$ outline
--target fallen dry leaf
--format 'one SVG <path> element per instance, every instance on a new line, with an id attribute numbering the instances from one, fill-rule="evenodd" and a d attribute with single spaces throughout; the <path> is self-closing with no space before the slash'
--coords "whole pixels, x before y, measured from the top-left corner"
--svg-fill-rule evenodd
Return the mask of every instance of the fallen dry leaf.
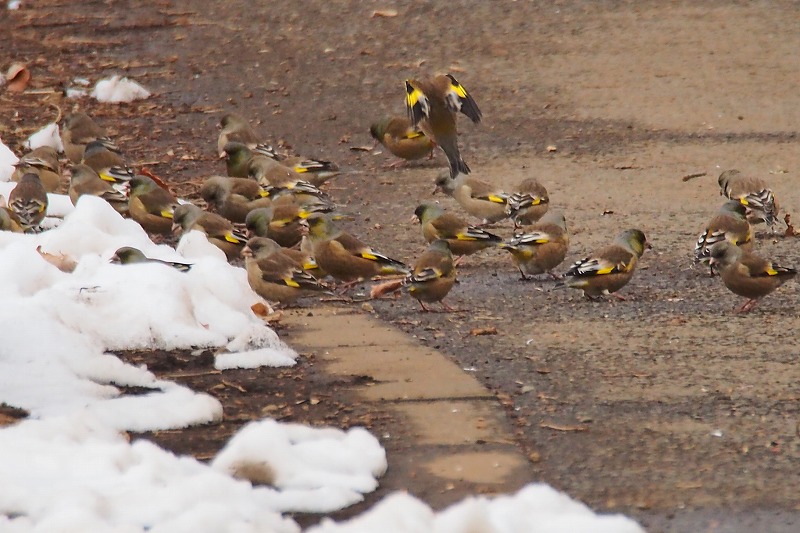
<path id="1" fill-rule="evenodd" d="M 31 74 L 27 67 L 21 63 L 14 63 L 9 68 L 5 76 L 8 91 L 15 92 L 23 92 L 30 82 Z"/>
<path id="2" fill-rule="evenodd" d="M 349 148 L 352 151 L 359 151 L 368 152 L 372 151 L 373 147 L 371 146 L 353 146 Z"/>
<path id="3" fill-rule="evenodd" d="M 52 254 L 47 252 L 43 252 L 40 244 L 36 249 L 40 256 L 48 262 L 63 272 L 68 273 L 72 273 L 77 266 L 77 261 L 62 254 Z"/>
<path id="4" fill-rule="evenodd" d="M 702 172 L 698 173 L 694 173 L 683 176 L 682 179 L 683 182 L 686 182 L 692 179 L 694 179 L 700 177 L 706 176 L 708 174 L 705 172 Z"/>
<path id="5" fill-rule="evenodd" d="M 376 10 L 371 14 L 372 18 L 390 18 L 398 16 L 398 11 L 394 9 L 384 9 L 382 10 Z"/>
<path id="6" fill-rule="evenodd" d="M 784 235 L 787 237 L 797 236 L 798 234 L 791 223 L 791 215 L 787 212 L 784 218 L 784 222 L 786 223 L 787 228 Z"/>
<path id="7" fill-rule="evenodd" d="M 492 327 L 473 328 L 469 333 L 472 336 L 495 335 L 499 334 L 498 333 L 497 328 L 492 326 Z"/>

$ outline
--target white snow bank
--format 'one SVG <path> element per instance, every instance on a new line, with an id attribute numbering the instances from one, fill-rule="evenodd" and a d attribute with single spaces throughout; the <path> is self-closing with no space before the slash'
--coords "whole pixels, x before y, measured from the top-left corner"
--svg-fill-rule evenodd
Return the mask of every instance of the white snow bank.
<path id="1" fill-rule="evenodd" d="M 50 123 L 30 136 L 25 143 L 25 147 L 31 150 L 44 146 L 48 146 L 53 148 L 60 153 L 64 151 L 62 141 L 60 136 L 59 127 L 56 123 Z"/>
<path id="2" fill-rule="evenodd" d="M 14 173 L 15 169 L 14 165 L 18 162 L 19 159 L 10 148 L 3 143 L 1 138 L 0 141 L 0 182 L 6 182 L 10 180 L 13 173 Z"/>

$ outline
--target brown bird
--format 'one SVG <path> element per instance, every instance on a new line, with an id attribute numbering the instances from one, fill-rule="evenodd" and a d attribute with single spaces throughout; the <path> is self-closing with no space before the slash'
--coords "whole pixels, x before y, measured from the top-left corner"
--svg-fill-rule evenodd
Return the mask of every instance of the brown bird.
<path id="1" fill-rule="evenodd" d="M 269 192 L 265 191 L 257 182 L 250 179 L 219 176 L 212 176 L 205 181 L 200 192 L 202 198 L 219 214 L 235 223 L 244 223 L 249 212 L 260 207 L 271 207 L 272 203 Z"/>
<path id="2" fill-rule="evenodd" d="M 25 231 L 37 231 L 38 226 L 45 218 L 48 205 L 48 199 L 46 190 L 44 188 L 38 175 L 33 173 L 28 173 L 23 176 L 20 181 L 9 194 L 8 207 L 11 211 L 15 213 Z"/>
<path id="3" fill-rule="evenodd" d="M 447 173 L 443 173 L 437 178 L 435 192 L 441 191 L 455 199 L 464 210 L 470 215 L 480 219 L 485 223 L 493 223 L 507 218 L 507 208 L 508 200 L 511 195 L 488 182 L 460 174 L 456 179 L 452 179 Z"/>
<path id="4" fill-rule="evenodd" d="M 68 194 L 73 204 L 76 205 L 80 196 L 87 195 L 96 196 L 105 200 L 119 213 L 123 214 L 127 212 L 128 208 L 128 184 L 124 183 L 119 185 L 115 185 L 107 181 L 102 180 L 94 170 L 86 165 L 79 164 L 72 167 L 70 183 Z"/>
<path id="5" fill-rule="evenodd" d="M 417 126 L 435 143 L 442 149 L 447 157 L 450 169 L 450 177 L 455 178 L 459 173 L 468 174 L 471 170 L 461 157 L 457 137 L 456 114 L 460 111 L 475 123 L 479 123 L 482 115 L 472 96 L 465 89 L 451 74 L 438 75 L 431 79 L 425 80 L 410 79 L 405 81 L 408 114 L 412 125 Z"/>
<path id="6" fill-rule="evenodd" d="M 308 224 L 306 220 L 312 213 L 295 203 L 276 202 L 270 207 L 257 208 L 248 213 L 245 221 L 248 231 L 253 235 L 273 239 L 285 248 L 291 248 L 297 246 L 301 241 L 304 235 L 308 235 Z"/>
<path id="7" fill-rule="evenodd" d="M 236 113 L 227 113 L 220 120 L 219 126 L 220 130 L 218 137 L 218 151 L 221 156 L 225 154 L 224 147 L 230 142 L 240 143 L 251 149 L 255 149 L 261 142 L 260 138 L 256 132 L 244 117 Z"/>
<path id="8" fill-rule="evenodd" d="M 93 141 L 101 141 L 108 149 L 119 152 L 119 148 L 108 137 L 105 129 L 96 124 L 93 119 L 84 113 L 78 112 L 67 115 L 64 119 L 60 129 L 60 134 L 65 153 L 73 164 L 79 164 L 83 159 L 85 149 L 88 144 Z"/>
<path id="9" fill-rule="evenodd" d="M 744 251 L 739 247 L 727 241 L 721 241 L 712 246 L 710 252 L 710 263 L 717 268 L 726 287 L 732 292 L 749 299 L 736 310 L 740 312 L 748 312 L 756 306 L 760 298 L 769 294 L 787 281 L 795 277 L 797 273 L 797 269 L 779 266 L 756 255 Z"/>
<path id="10" fill-rule="evenodd" d="M 520 272 L 522 280 L 527 280 L 536 275 L 547 273 L 554 279 L 559 278 L 551 271 L 564 261 L 569 245 L 569 237 L 563 212 L 556 210 L 547 213 L 535 224 L 525 230 L 525 233 L 517 235 L 499 247 L 511 252 L 513 262 Z"/>
<path id="11" fill-rule="evenodd" d="M 383 145 L 395 156 L 402 160 L 389 165 L 395 167 L 406 161 L 419 159 L 432 155 L 435 144 L 420 130 L 412 125 L 410 120 L 406 117 L 393 116 L 385 118 L 371 125 L 370 130 L 371 136 Z"/>
<path id="12" fill-rule="evenodd" d="M 425 305 L 425 303 L 439 302 L 444 309 L 451 312 L 455 311 L 443 301 L 452 288 L 456 280 L 456 270 L 448 241 L 440 238 L 432 242 L 422 256 L 415 262 L 412 270 L 406 280 L 409 294 L 419 301 L 423 311 L 430 311 Z"/>
<path id="13" fill-rule="evenodd" d="M 445 239 L 448 243 L 449 249 L 453 255 L 469 255 L 484 249 L 497 246 L 502 243 L 502 238 L 475 226 L 471 226 L 463 219 L 454 214 L 445 212 L 444 208 L 432 203 L 426 202 L 419 205 L 415 211 L 415 216 L 421 224 L 424 238 L 430 243 L 438 239 Z"/>
<path id="14" fill-rule="evenodd" d="M 334 278 L 338 280 L 350 283 L 359 281 L 380 275 L 407 274 L 410 269 L 403 263 L 377 252 L 369 246 L 354 236 L 341 230 L 335 226 L 330 215 L 315 213 L 308 218 L 309 228 L 309 236 L 313 246 L 314 257 L 321 268 Z"/>
<path id="15" fill-rule="evenodd" d="M 205 211 L 192 204 L 183 204 L 176 207 L 173 216 L 173 227 L 179 226 L 185 232 L 197 230 L 205 234 L 209 242 L 216 246 L 225 253 L 228 261 L 238 258 L 247 241 L 246 235 L 236 232 L 233 225 L 230 221 L 219 215 Z"/>
<path id="16" fill-rule="evenodd" d="M 102 141 L 97 140 L 89 142 L 86 146 L 82 162 L 93 169 L 105 181 L 112 183 L 120 183 L 130 181 L 135 175 L 132 169 L 127 166 L 124 159 L 120 153 L 111 149 Z"/>
<path id="17" fill-rule="evenodd" d="M 143 175 L 136 175 L 130 183 L 130 188 L 128 209 L 130 216 L 148 232 L 163 235 L 171 235 L 174 211 L 179 201 L 168 191 L 157 184 L 153 179 Z"/>
<path id="18" fill-rule="evenodd" d="M 249 285 L 259 295 L 269 301 L 289 304 L 301 297 L 317 295 L 321 293 L 329 292 L 329 288 L 308 272 L 282 249 L 276 242 L 267 238 L 255 237 L 249 240 L 241 253 L 245 258 L 245 265 Z"/>
<path id="19" fill-rule="evenodd" d="M 0 206 L 0 231 L 7 231 L 15 233 L 24 233 L 24 228 L 21 223 L 19 217 L 11 210 L 4 205 Z M 5 199 L 1 197 L 3 205 L 5 203 Z"/>
<path id="20" fill-rule="evenodd" d="M 507 216 L 513 220 L 515 227 L 533 224 L 543 217 L 548 210 L 549 206 L 549 196 L 546 188 L 534 178 L 529 178 L 522 181 L 514 193 L 509 196 L 506 211 Z"/>
<path id="21" fill-rule="evenodd" d="M 43 146 L 33 150 L 21 157 L 19 161 L 15 164 L 16 169 L 10 180 L 18 183 L 25 173 L 34 173 L 38 175 L 41 181 L 43 186 L 47 192 L 53 193 L 59 190 L 61 183 L 60 167 L 56 150 L 48 146 Z"/>
<path id="22" fill-rule="evenodd" d="M 611 245 L 602 248 L 593 254 L 578 261 L 565 273 L 565 282 L 556 286 L 564 286 L 583 290 L 584 296 L 591 300 L 604 295 L 612 295 L 618 299 L 625 300 L 625 298 L 614 293 L 626 285 L 632 278 L 638 262 L 646 247 L 650 247 L 643 232 L 637 229 L 629 229 L 620 234 Z"/>
<path id="23" fill-rule="evenodd" d="M 746 207 L 736 200 L 729 200 L 722 205 L 718 212 L 709 222 L 698 238 L 694 251 L 694 264 L 701 263 L 709 264 L 710 249 L 715 243 L 726 240 L 748 251 L 752 248 L 753 231 L 746 217 Z M 711 275 L 715 274 L 712 268 Z"/>
<path id="24" fill-rule="evenodd" d="M 771 189 L 765 180 L 755 177 L 746 176 L 736 169 L 731 169 L 721 173 L 718 179 L 722 195 L 732 200 L 738 201 L 745 206 L 747 219 L 752 224 L 765 223 L 772 229 L 777 222 L 777 216 L 780 210 L 780 206 Z"/>

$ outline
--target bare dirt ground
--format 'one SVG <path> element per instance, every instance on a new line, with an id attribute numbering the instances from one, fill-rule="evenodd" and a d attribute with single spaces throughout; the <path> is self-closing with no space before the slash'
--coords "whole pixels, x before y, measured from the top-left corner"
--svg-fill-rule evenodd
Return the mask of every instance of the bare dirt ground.
<path id="1" fill-rule="evenodd" d="M 715 177 L 733 167 L 768 178 L 789 214 L 800 208 L 798 125 L 800 121 L 797 3 L 561 2 L 420 2 L 399 4 L 278 0 L 262 4 L 179 0 L 172 2 L 24 2 L 22 11 L 2 15 L 11 29 L 0 36 L 6 56 L 32 65 L 35 89 L 51 89 L 75 77 L 125 72 L 158 93 L 146 102 L 114 107 L 83 100 L 77 103 L 110 128 L 135 165 L 145 164 L 191 198 L 197 180 L 224 169 L 214 156 L 217 119 L 222 111 L 237 110 L 251 116 L 269 141 L 287 144 L 302 154 L 330 159 L 362 173 L 337 177 L 330 191 L 354 218 L 350 229 L 390 255 L 410 261 L 425 248 L 419 229 L 407 221 L 420 200 L 427 199 L 444 157 L 396 171 L 384 170 L 388 155 L 350 150 L 371 143 L 366 129 L 377 116 L 403 112 L 402 79 L 428 72 L 451 71 L 474 95 L 485 116 L 477 128 L 462 120 L 461 149 L 475 176 L 509 187 L 532 175 L 547 185 L 554 205 L 565 209 L 572 234 L 571 261 L 610 240 L 621 228 L 640 227 L 655 246 L 624 293 L 629 301 L 592 303 L 569 291 L 548 292 L 552 283 L 520 282 L 508 258 L 498 251 L 469 258 L 448 301 L 468 314 L 420 314 L 411 299 L 374 302 L 377 315 L 449 354 L 499 396 L 516 426 L 520 446 L 538 452 L 537 476 L 600 510 L 631 513 L 652 531 L 795 531 L 800 528 L 797 339 L 799 320 L 797 283 L 787 284 L 744 317 L 730 311 L 741 300 L 699 269 L 688 269 L 695 237 L 721 203 Z M 66 111 L 73 104 L 54 92 L 0 97 L 0 136 L 12 145 L 55 116 L 54 104 Z M 787 265 L 800 265 L 796 239 L 760 237 L 756 250 Z M 470 329 L 496 326 L 498 335 L 473 337 Z M 396 9 L 397 16 L 374 17 L 374 9 Z M 497 226 L 496 233 L 511 235 L 509 224 Z"/>

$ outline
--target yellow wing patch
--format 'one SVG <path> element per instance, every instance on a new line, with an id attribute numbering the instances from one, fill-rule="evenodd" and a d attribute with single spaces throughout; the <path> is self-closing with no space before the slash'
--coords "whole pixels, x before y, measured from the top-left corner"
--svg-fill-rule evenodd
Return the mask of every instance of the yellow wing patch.
<path id="1" fill-rule="evenodd" d="M 300 165 L 295 165 L 293 168 L 294 171 L 298 173 L 304 173 L 308 172 L 308 168 L 304 167 Z"/>
<path id="2" fill-rule="evenodd" d="M 172 219 L 173 217 L 173 211 L 163 210 L 160 212 L 160 216 L 164 218 Z"/>
<path id="3" fill-rule="evenodd" d="M 507 201 L 506 199 L 500 196 L 494 195 L 488 195 L 486 198 L 490 201 L 496 203 L 504 204 L 508 202 Z"/>
<path id="4" fill-rule="evenodd" d="M 361 252 L 361 257 L 365 259 L 376 261 L 378 260 L 378 257 L 370 252 Z"/>
<path id="5" fill-rule="evenodd" d="M 240 244 L 241 240 L 237 238 L 233 235 L 229 233 L 228 233 L 224 236 L 226 241 L 232 243 L 236 244 Z"/>
<path id="6" fill-rule="evenodd" d="M 413 108 L 420 101 L 420 97 L 424 97 L 424 94 L 420 91 L 412 86 L 407 80 L 406 83 L 406 90 L 407 94 L 406 97 L 407 105 Z"/>
<path id="7" fill-rule="evenodd" d="M 100 175 L 99 176 L 102 180 L 111 182 L 116 183 L 117 180 L 110 174 L 103 172 L 98 174 Z"/>
<path id="8" fill-rule="evenodd" d="M 283 278 L 284 283 L 288 286 L 291 287 L 298 288 L 301 286 L 291 278 L 287 277 L 288 278 Z"/>

